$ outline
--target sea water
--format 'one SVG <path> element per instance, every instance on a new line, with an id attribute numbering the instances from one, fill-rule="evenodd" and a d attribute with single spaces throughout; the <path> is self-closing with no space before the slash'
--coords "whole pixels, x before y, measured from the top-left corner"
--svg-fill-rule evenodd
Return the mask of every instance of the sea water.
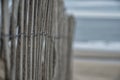
<path id="1" fill-rule="evenodd" d="M 118 0 L 85 0 L 65 0 L 65 6 L 68 14 L 70 14 L 74 16 L 75 17 L 76 25 L 75 31 L 73 44 L 73 48 L 86 49 L 90 49 L 97 50 L 95 49 L 104 50 L 120 51 L 120 1 Z"/>
<path id="2" fill-rule="evenodd" d="M 120 19 L 114 19 L 98 18 L 76 18 L 76 25 L 75 34 L 73 47 L 75 48 L 86 49 L 94 49 L 105 50 L 120 51 Z"/>

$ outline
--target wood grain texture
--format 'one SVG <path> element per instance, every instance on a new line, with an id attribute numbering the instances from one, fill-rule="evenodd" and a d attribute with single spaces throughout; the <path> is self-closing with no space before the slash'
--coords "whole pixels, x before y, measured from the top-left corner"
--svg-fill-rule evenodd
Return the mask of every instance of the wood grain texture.
<path id="1" fill-rule="evenodd" d="M 0 59 L 3 59 L 4 62 L 0 63 L 0 72 L 3 74 L 3 72 L 5 73 L 4 77 L 1 75 L 0 79 L 5 78 L 5 80 L 68 80 L 67 76 L 71 73 L 69 66 L 70 66 L 71 58 L 71 50 L 72 36 L 73 32 L 72 30 L 74 25 L 72 25 L 72 19 L 70 22 L 68 16 L 65 11 L 64 4 L 63 0 L 12 0 L 12 6 L 9 7 L 13 10 L 9 12 L 8 4 L 8 0 L 2 0 L 2 27 L 1 25 L 2 33 L 0 29 L 0 42 L 3 45 L 0 45 L 0 50 L 4 56 L 0 55 Z M 5 67 L 4 71 L 1 66 L 5 66 Z M 71 25 L 67 25 L 70 24 L 71 22 Z"/>

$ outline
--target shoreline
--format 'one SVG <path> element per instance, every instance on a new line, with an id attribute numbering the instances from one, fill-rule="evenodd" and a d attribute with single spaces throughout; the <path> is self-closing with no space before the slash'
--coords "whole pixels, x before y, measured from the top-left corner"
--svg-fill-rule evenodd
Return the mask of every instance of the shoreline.
<path id="1" fill-rule="evenodd" d="M 120 61 L 120 52 L 116 51 L 110 51 L 100 50 L 96 50 L 82 49 L 73 49 L 73 57 L 86 58 L 95 58 L 100 59 L 98 58 L 103 59 L 119 59 Z"/>

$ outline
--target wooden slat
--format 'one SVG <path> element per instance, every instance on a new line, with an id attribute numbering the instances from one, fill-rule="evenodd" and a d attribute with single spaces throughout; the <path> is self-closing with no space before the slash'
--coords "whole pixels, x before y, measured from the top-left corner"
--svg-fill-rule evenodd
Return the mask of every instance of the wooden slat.
<path id="1" fill-rule="evenodd" d="M 11 31 L 11 35 L 14 35 L 15 36 L 17 32 L 16 29 L 17 29 L 17 25 L 18 21 L 17 22 L 18 18 L 18 10 L 19 0 L 13 0 L 12 10 L 11 21 L 11 26 L 10 27 Z M 11 80 L 15 80 L 16 72 L 16 38 L 11 38 Z"/>
<path id="2" fill-rule="evenodd" d="M 24 56 L 25 60 L 24 58 L 25 61 L 24 66 L 24 71 L 25 69 L 24 73 L 24 77 L 23 80 L 28 80 L 28 74 L 27 76 L 28 68 L 28 61 L 27 63 L 28 57 L 28 39 L 27 34 L 28 36 L 28 31 L 29 25 L 28 27 L 29 17 L 29 1 L 31 0 L 25 0 L 25 14 L 24 12 L 25 17 L 24 21 L 25 25 L 24 29 L 26 37 L 25 35 L 25 42 L 24 40 L 25 44 L 24 42 L 25 45 L 24 50 L 25 54 L 24 52 L 25 55 Z"/>
<path id="3" fill-rule="evenodd" d="M 34 36 L 33 45 L 34 47 L 33 56 L 34 54 L 33 58 L 34 56 L 33 63 L 33 78 L 31 79 L 35 80 L 35 76 L 36 66 L 36 58 L 37 48 L 36 50 L 37 46 L 36 47 L 37 43 L 36 45 L 37 41 L 37 38 L 36 40 L 37 35 Z M 34 6 L 35 11 L 34 16 L 34 31 L 33 31 L 36 35 L 37 33 L 37 20 L 38 8 L 38 0 L 35 0 L 35 6 L 34 4 L 35 8 Z"/>
<path id="4" fill-rule="evenodd" d="M 23 76 L 22 72 L 23 74 L 23 35 L 19 35 L 21 36 L 18 36 L 18 43 L 17 48 L 16 61 L 16 79 L 18 80 L 22 80 Z M 24 32 L 24 0 L 21 0 L 19 4 L 19 10 L 18 23 L 18 34 L 23 34 Z"/>
<path id="5" fill-rule="evenodd" d="M 9 30 L 10 24 L 9 20 L 10 22 L 10 16 L 8 6 L 8 0 L 1 0 L 2 6 L 2 35 L 6 36 L 9 35 Z M 3 53 L 5 57 L 5 68 L 6 72 L 5 70 L 6 76 L 6 78 L 5 76 L 6 80 L 9 80 L 10 78 L 10 69 L 11 65 L 10 58 L 10 48 L 8 44 L 9 44 L 9 37 L 4 37 L 2 38 L 3 40 L 3 47 L 2 45 L 3 49 Z"/>

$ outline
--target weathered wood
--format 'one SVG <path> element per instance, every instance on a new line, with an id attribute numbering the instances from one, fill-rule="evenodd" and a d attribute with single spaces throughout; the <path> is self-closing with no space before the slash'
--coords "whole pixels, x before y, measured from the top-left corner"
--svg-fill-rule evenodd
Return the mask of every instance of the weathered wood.
<path id="1" fill-rule="evenodd" d="M 68 33 L 68 38 L 66 39 L 68 39 L 67 44 L 68 48 L 67 46 L 68 49 L 67 50 L 67 54 L 66 58 L 67 56 L 66 60 L 67 64 L 66 62 L 66 69 L 67 67 L 66 72 L 66 80 L 72 80 L 73 79 L 72 74 L 72 44 L 74 31 L 75 26 L 74 28 L 75 24 L 75 21 L 73 17 L 74 16 L 68 15 L 67 20 L 68 22 L 67 27 L 68 25 L 68 30 L 67 35 Z"/>
<path id="2" fill-rule="evenodd" d="M 34 1 L 36 0 L 30 0 L 29 6 L 30 4 L 29 9 L 29 18 L 28 27 L 29 25 L 28 32 L 28 36 L 29 34 L 28 38 L 29 42 L 28 40 L 28 56 L 27 54 L 28 58 L 28 67 L 29 65 L 28 72 L 28 79 L 31 80 L 32 80 L 32 68 L 33 70 L 32 66 L 33 54 L 33 31 L 34 17 Z"/>
<path id="3" fill-rule="evenodd" d="M 18 18 L 18 10 L 19 0 L 13 0 L 12 10 L 11 21 L 11 26 L 10 27 L 11 31 L 11 35 L 14 35 L 15 36 L 17 32 L 16 29 L 17 29 L 17 25 L 18 21 L 17 22 Z M 16 72 L 16 38 L 11 38 L 11 80 L 15 80 Z"/>
<path id="4" fill-rule="evenodd" d="M 2 4 L 2 31 L 3 32 L 0 32 L 1 36 L 0 37 L 0 43 L 2 43 L 2 39 L 4 40 L 3 43 L 4 47 L 0 45 L 2 52 L 5 57 L 3 57 L 3 64 L 5 59 L 5 67 L 6 65 L 5 71 L 6 75 L 5 76 L 6 80 L 65 80 L 70 79 L 71 72 L 70 69 L 71 56 L 72 36 L 70 36 L 74 33 L 72 31 L 73 25 L 67 25 L 69 24 L 73 22 L 74 21 L 67 21 L 69 20 L 67 14 L 65 13 L 64 4 L 63 0 L 13 0 L 12 3 L 12 10 L 11 12 L 5 11 L 8 10 L 8 2 L 7 0 L 1 1 L 5 4 Z M 8 29 L 10 25 L 11 29 Z M 11 25 L 9 24 L 11 21 Z"/>
<path id="5" fill-rule="evenodd" d="M 36 47 L 37 48 L 36 44 L 37 46 L 36 42 L 37 44 L 37 37 L 36 39 L 37 35 L 34 36 L 33 45 L 34 47 L 33 52 L 34 50 L 33 55 L 34 55 L 33 58 L 34 56 L 33 61 L 33 80 L 35 80 L 36 70 L 36 59 L 37 55 L 36 57 L 37 51 Z M 35 0 L 35 5 L 34 10 L 35 8 L 34 19 L 34 31 L 33 31 L 36 35 L 37 33 L 37 21 L 38 17 L 37 19 L 38 11 L 38 0 Z"/>
<path id="6" fill-rule="evenodd" d="M 10 16 L 8 6 L 8 0 L 1 0 L 2 6 L 2 28 L 1 32 L 2 30 L 2 35 L 6 36 L 9 35 L 10 19 Z M 2 52 L 4 53 L 2 53 L 5 57 L 5 75 L 6 77 L 5 76 L 6 80 L 8 80 L 10 79 L 10 69 L 11 65 L 10 58 L 10 48 L 8 44 L 9 44 L 9 37 L 4 37 L 2 38 L 3 40 L 3 46 L 2 44 L 3 49 Z"/>
<path id="7" fill-rule="evenodd" d="M 16 79 L 18 80 L 22 80 L 23 78 L 23 35 L 19 35 L 21 36 L 18 36 L 18 41 L 17 52 L 16 57 L 17 55 L 16 64 Z M 18 23 L 19 27 L 18 25 L 18 31 L 19 29 L 18 34 L 23 34 L 24 32 L 24 0 L 20 0 L 19 6 L 19 10 Z"/>
<path id="8" fill-rule="evenodd" d="M 27 76 L 28 68 L 28 61 L 27 63 L 28 57 L 28 39 L 27 34 L 28 36 L 28 31 L 29 25 L 28 27 L 29 17 L 29 1 L 31 0 L 25 0 L 25 5 L 24 3 L 25 7 L 24 12 L 24 18 L 25 16 L 24 20 L 24 24 L 25 22 L 24 27 L 24 34 L 25 32 L 24 41 L 24 45 L 25 43 L 24 48 L 24 55 L 25 53 L 24 58 L 24 62 L 23 67 L 24 65 L 23 69 L 24 68 L 23 76 L 24 74 L 23 80 L 28 80 L 28 76 L 27 78 L 28 74 Z"/>
<path id="9" fill-rule="evenodd" d="M 3 59 L 0 59 L 0 80 L 5 80 L 5 63 Z"/>

